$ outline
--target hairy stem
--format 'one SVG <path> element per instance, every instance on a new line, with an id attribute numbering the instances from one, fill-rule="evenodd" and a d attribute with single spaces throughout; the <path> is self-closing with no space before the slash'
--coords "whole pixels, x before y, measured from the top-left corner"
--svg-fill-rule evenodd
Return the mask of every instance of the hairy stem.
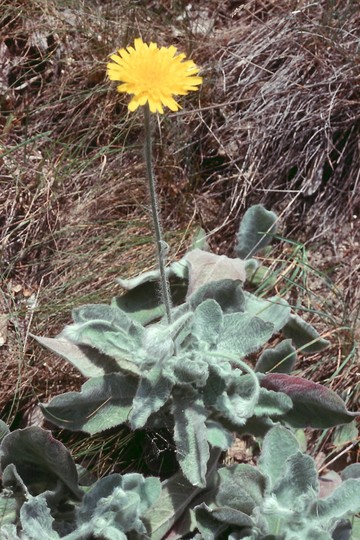
<path id="1" fill-rule="evenodd" d="M 166 258 L 168 249 L 168 245 L 163 241 L 161 227 L 159 206 L 156 188 L 156 184 L 152 162 L 152 144 L 151 131 L 150 112 L 148 104 L 145 104 L 144 109 L 145 141 L 145 158 L 151 204 L 151 210 L 155 235 L 155 240 L 157 251 L 158 264 L 160 273 L 160 281 L 161 299 L 165 306 L 165 310 L 168 323 L 171 323 L 172 319 L 171 311 L 172 305 L 169 282 L 166 275 Z"/>

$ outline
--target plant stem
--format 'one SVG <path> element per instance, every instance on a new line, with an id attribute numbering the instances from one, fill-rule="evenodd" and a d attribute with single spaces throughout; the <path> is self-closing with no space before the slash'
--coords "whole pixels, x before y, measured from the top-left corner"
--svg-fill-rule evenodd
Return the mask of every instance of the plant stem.
<path id="1" fill-rule="evenodd" d="M 150 111 L 147 102 L 144 107 L 145 142 L 145 157 L 150 196 L 151 204 L 151 210 L 155 235 L 155 240 L 157 251 L 158 264 L 160 273 L 160 281 L 161 299 L 164 304 L 168 323 L 172 323 L 172 317 L 171 313 L 172 303 L 170 292 L 170 288 L 168 279 L 166 275 L 166 257 L 168 246 L 163 240 L 160 219 L 159 205 L 157 196 L 155 176 L 154 175 L 152 161 L 152 143 L 151 132 Z"/>

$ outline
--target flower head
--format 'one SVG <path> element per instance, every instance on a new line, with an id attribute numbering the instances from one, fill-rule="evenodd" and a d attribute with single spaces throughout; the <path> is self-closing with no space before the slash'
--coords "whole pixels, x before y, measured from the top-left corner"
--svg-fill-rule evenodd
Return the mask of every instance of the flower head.
<path id="1" fill-rule="evenodd" d="M 148 103 L 151 112 L 163 113 L 163 106 L 167 107 L 172 111 L 177 111 L 182 107 L 174 100 L 173 95 L 186 95 L 190 91 L 196 91 L 202 82 L 202 77 L 197 76 L 199 69 L 192 60 L 185 60 L 185 54 L 177 54 L 177 49 L 173 46 L 159 48 L 156 43 L 145 44 L 140 37 L 134 41 L 134 47 L 130 46 L 110 56 L 112 61 L 107 64 L 107 72 L 110 80 L 122 82 L 116 89 L 120 92 L 128 93 L 133 96 L 128 106 L 130 111 L 134 111 L 140 106 Z"/>

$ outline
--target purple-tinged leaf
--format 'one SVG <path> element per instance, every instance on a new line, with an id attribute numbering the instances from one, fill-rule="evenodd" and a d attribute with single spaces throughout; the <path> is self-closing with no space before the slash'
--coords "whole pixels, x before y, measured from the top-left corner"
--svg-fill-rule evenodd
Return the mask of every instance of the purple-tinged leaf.
<path id="1" fill-rule="evenodd" d="M 285 393 L 293 400 L 293 408 L 280 418 L 294 427 L 328 428 L 350 422 L 360 413 L 354 413 L 347 411 L 345 404 L 341 398 L 333 391 L 320 384 L 298 377 L 277 373 L 271 373 L 264 376 L 261 380 L 261 386 L 267 389 Z"/>

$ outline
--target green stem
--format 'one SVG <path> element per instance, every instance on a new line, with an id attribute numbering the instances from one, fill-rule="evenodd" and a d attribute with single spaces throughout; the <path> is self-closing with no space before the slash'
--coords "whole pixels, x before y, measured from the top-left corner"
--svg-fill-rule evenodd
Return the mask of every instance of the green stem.
<path id="1" fill-rule="evenodd" d="M 152 146 L 151 131 L 150 112 L 148 104 L 145 104 L 144 109 L 145 141 L 145 158 L 151 204 L 151 210 L 154 228 L 158 262 L 160 274 L 160 285 L 162 302 L 164 303 L 166 315 L 168 323 L 172 323 L 172 318 L 171 311 L 172 305 L 169 282 L 166 273 L 166 257 L 168 246 L 163 240 L 161 228 L 159 206 L 156 188 L 156 184 L 152 162 Z"/>

